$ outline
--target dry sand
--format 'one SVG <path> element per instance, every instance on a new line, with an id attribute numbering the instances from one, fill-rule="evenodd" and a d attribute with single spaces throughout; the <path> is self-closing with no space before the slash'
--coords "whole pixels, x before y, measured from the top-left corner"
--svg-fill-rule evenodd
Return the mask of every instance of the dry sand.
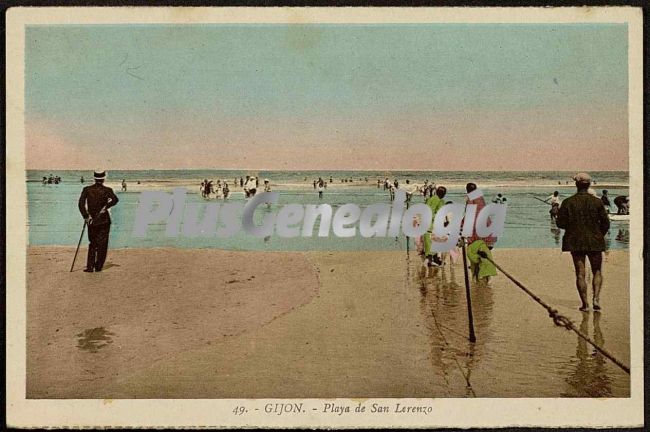
<path id="1" fill-rule="evenodd" d="M 350 397 L 629 396 L 629 378 L 564 330 L 554 327 L 545 312 L 500 275 L 487 287 L 475 286 L 472 293 L 478 343 L 468 343 L 466 305 L 462 283 L 462 265 L 426 272 L 417 257 L 395 252 L 239 252 L 204 249 L 126 249 L 109 251 L 109 261 L 102 273 L 68 272 L 73 249 L 31 246 L 28 250 L 27 331 L 27 397 L 32 398 L 229 398 Z M 604 343 L 607 348 L 629 364 L 629 284 L 627 251 L 610 252 L 606 258 L 602 314 L 580 314 L 570 257 L 555 250 L 495 250 L 495 258 L 540 295 Z"/>

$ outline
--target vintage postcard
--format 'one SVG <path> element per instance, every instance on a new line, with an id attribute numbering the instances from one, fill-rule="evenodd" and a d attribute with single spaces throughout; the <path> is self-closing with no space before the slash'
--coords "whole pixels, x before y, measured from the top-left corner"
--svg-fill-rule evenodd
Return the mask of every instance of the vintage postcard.
<path id="1" fill-rule="evenodd" d="M 17 427 L 279 427 L 283 428 L 537 426 L 639 426 L 643 425 L 642 12 L 633 8 L 13 8 L 7 14 L 7 422 Z"/>

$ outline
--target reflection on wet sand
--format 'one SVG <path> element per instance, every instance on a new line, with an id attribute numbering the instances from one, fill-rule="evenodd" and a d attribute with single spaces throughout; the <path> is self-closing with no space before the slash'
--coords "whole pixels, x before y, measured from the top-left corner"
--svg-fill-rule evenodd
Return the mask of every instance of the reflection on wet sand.
<path id="1" fill-rule="evenodd" d="M 477 305 L 473 308 L 475 327 L 479 336 L 475 344 L 468 341 L 468 322 L 464 287 L 457 282 L 456 268 L 447 264 L 440 268 L 430 268 L 421 264 L 416 272 L 415 283 L 421 294 L 420 307 L 425 320 L 431 343 L 430 355 L 434 367 L 439 368 L 449 387 L 456 388 L 460 385 L 451 380 L 462 380 L 465 387 L 464 397 L 477 397 L 476 390 L 472 387 L 471 378 L 472 371 L 481 358 L 485 348 L 486 342 L 489 338 L 492 306 L 492 292 L 489 284 L 477 283 L 472 286 L 472 298 L 477 300 Z M 464 282 L 461 273 L 460 282 Z M 417 259 L 415 265 L 420 264 Z"/>
<path id="2" fill-rule="evenodd" d="M 550 231 L 553 236 L 556 245 L 560 245 L 561 235 L 561 230 L 556 226 L 554 222 L 551 222 L 551 226 Z"/>
<path id="3" fill-rule="evenodd" d="M 569 389 L 561 396 L 568 397 L 612 397 L 611 380 L 605 364 L 607 361 L 603 355 L 581 338 L 577 336 L 577 343 L 576 354 L 577 362 L 571 365 L 571 370 L 569 376 L 565 379 Z M 592 316 L 593 318 L 593 339 L 600 347 L 605 347 L 605 341 L 600 326 L 601 312 L 594 312 Z M 589 335 L 589 313 L 583 312 L 580 326 L 580 330 L 584 335 Z"/>
<path id="4" fill-rule="evenodd" d="M 98 327 L 96 328 L 88 329 L 83 332 L 76 335 L 79 338 L 78 341 L 77 347 L 83 350 L 95 353 L 100 349 L 105 347 L 113 342 L 111 337 L 115 334 L 102 327 Z"/>
<path id="5" fill-rule="evenodd" d="M 619 242 L 623 244 L 629 244 L 630 236 L 629 229 L 621 228 L 619 228 L 615 239 Z"/>
<path id="6" fill-rule="evenodd" d="M 448 397 L 627 397 L 629 393 L 629 377 L 580 338 L 575 349 L 576 335 L 554 325 L 545 312 L 500 274 L 486 283 L 472 281 L 471 290 L 474 325 L 477 341 L 470 343 L 462 264 L 428 268 L 416 254 L 408 259 L 407 280 L 411 281 L 408 288 L 419 293 L 419 305 L 429 343 L 429 357 L 435 374 L 446 384 Z M 610 334 L 610 349 L 625 361 L 626 339 L 625 326 L 620 326 L 619 321 L 626 316 L 626 297 L 620 294 L 607 299 L 608 309 L 601 326 L 602 313 L 580 315 L 569 299 L 574 292 L 573 280 L 562 284 L 547 282 L 559 278 L 539 271 L 527 275 L 544 275 L 531 283 L 531 287 L 554 305 L 562 308 L 572 305 L 566 315 L 575 322 L 582 318 L 581 331 L 587 334 L 593 316 L 593 337 L 597 344 L 604 344 L 603 332 Z M 566 281 L 572 270 L 568 266 L 561 270 Z M 619 258 L 611 254 L 612 265 Z M 510 266 L 515 265 L 511 257 Z M 612 273 L 619 268 L 613 266 Z"/>

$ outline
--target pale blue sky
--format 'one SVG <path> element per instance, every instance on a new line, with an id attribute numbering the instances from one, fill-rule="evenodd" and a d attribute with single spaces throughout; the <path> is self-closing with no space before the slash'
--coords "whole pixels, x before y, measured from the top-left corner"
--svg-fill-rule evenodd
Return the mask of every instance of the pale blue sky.
<path id="1" fill-rule="evenodd" d="M 357 168 L 423 168 L 417 157 L 409 167 L 409 158 L 388 159 L 380 154 L 396 147 L 409 146 L 415 154 L 455 141 L 449 163 L 463 164 L 463 152 L 478 145 L 501 149 L 504 144 L 532 150 L 540 146 L 539 131 L 548 131 L 551 142 L 571 142 L 577 149 L 611 151 L 612 144 L 620 149 L 616 155 L 606 154 L 615 166 L 603 167 L 597 157 L 595 169 L 627 169 L 627 138 L 627 29 L 626 25 L 420 25 L 193 25 L 47 26 L 29 27 L 26 34 L 26 115 L 28 131 L 28 167 L 45 165 L 33 157 L 45 142 L 49 147 L 61 145 L 62 164 L 72 157 L 71 168 L 86 162 L 97 163 L 107 157 L 115 168 L 150 168 L 201 167 L 286 168 L 286 160 L 296 155 L 293 168 L 337 168 L 341 161 L 329 156 L 332 150 L 354 148 L 348 157 L 371 160 L 358 162 Z M 549 161 L 539 161 L 539 169 L 563 169 L 557 166 L 543 166 Z M 187 148 L 184 154 L 175 149 L 181 143 Z M 606 126 L 595 136 L 595 126 Z M 498 132 L 508 129 L 500 140 Z M 79 156 L 69 155 L 76 148 Z"/>

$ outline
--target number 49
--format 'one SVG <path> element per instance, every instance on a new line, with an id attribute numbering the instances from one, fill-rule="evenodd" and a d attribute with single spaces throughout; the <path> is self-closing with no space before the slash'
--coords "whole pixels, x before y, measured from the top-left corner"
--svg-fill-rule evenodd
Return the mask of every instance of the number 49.
<path id="1" fill-rule="evenodd" d="M 234 415 L 243 415 L 246 411 L 245 407 L 241 406 L 236 406 L 233 411 Z"/>

